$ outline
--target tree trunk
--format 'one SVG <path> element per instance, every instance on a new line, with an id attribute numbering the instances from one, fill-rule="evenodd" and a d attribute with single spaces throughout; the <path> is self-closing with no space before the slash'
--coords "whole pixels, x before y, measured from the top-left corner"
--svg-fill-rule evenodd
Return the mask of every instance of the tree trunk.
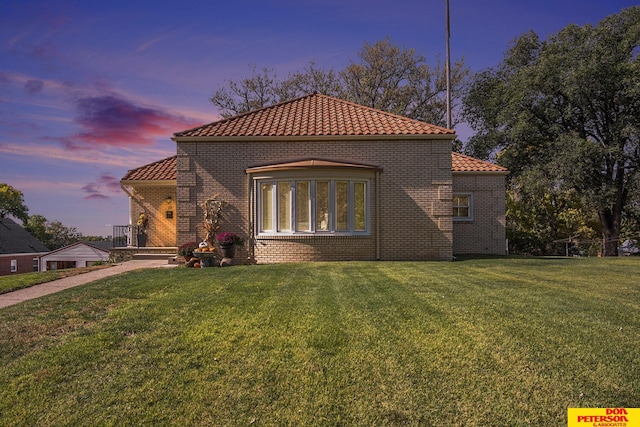
<path id="1" fill-rule="evenodd" d="M 599 215 L 602 227 L 603 241 L 603 256 L 618 256 L 619 237 L 621 228 L 622 216 L 622 212 L 625 205 L 628 193 L 625 187 L 625 171 L 623 162 L 618 162 L 613 179 L 616 189 L 614 202 L 611 206 L 599 211 Z"/>
<path id="2" fill-rule="evenodd" d="M 603 245 L 603 256 L 618 256 L 619 237 L 621 212 L 611 212 L 610 209 L 600 210 L 599 215 L 602 227 Z"/>

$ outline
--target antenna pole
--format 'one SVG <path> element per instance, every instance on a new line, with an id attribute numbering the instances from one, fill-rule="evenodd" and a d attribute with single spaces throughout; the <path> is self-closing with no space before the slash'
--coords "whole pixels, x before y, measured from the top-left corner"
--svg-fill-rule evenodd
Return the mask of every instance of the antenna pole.
<path id="1" fill-rule="evenodd" d="M 447 101 L 446 105 L 447 111 L 447 128 L 451 129 L 452 124 L 451 103 L 451 71 L 450 48 L 450 25 L 449 4 L 449 0 L 446 0 L 446 93 Z"/>

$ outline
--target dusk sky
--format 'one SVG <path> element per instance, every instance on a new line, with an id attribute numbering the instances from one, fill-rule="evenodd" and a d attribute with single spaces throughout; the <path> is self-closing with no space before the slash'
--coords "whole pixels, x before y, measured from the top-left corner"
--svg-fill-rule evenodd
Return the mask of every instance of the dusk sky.
<path id="1" fill-rule="evenodd" d="M 273 68 L 281 79 L 314 61 L 321 68 L 340 70 L 356 59 L 365 42 L 373 43 L 387 37 L 400 47 L 413 48 L 433 65 L 445 58 L 445 0 L 342 0 L 128 1 L 1 0 L 0 15 L 0 180 L 23 192 L 30 215 L 38 214 L 88 235 L 111 235 L 111 225 L 128 225 L 128 199 L 118 183 L 128 170 L 175 154 L 175 145 L 170 138 L 173 133 L 220 118 L 209 99 L 212 93 L 230 79 L 237 80 L 250 75 L 250 63 L 259 68 Z M 450 0 L 452 61 L 462 57 L 474 73 L 498 64 L 513 39 L 532 29 L 544 39 L 572 23 L 580 25 L 595 24 L 607 16 L 637 4 L 637 0 Z M 457 129 L 463 142 L 469 137 L 469 131 L 462 126 Z"/>

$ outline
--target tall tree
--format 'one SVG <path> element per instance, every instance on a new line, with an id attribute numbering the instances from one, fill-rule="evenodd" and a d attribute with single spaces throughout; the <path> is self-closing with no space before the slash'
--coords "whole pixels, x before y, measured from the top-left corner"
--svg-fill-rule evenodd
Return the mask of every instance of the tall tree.
<path id="1" fill-rule="evenodd" d="M 297 71 L 291 74 L 283 81 L 278 86 L 279 101 L 284 101 L 316 92 L 331 96 L 342 97 L 343 93 L 342 83 L 339 74 L 332 69 L 327 70 L 319 67 L 313 61 L 301 71 Z"/>
<path id="2" fill-rule="evenodd" d="M 59 221 L 53 221 L 51 222 L 47 222 L 47 246 L 52 250 L 66 246 L 79 241 L 82 239 L 82 234 L 73 227 L 66 227 Z"/>
<path id="3" fill-rule="evenodd" d="M 444 65 L 439 62 L 432 68 L 428 65 L 424 56 L 417 54 L 414 49 L 403 49 L 386 39 L 372 44 L 365 43 L 364 47 L 358 54 L 359 62 L 351 62 L 340 74 L 342 78 L 345 98 L 359 104 L 439 125 L 446 126 L 446 77 Z M 462 60 L 456 63 L 452 70 L 452 96 L 455 100 L 460 97 L 462 84 L 469 73 Z"/>
<path id="4" fill-rule="evenodd" d="M 24 197 L 22 192 L 5 183 L 0 183 L 0 219 L 10 215 L 24 222 L 28 220 L 28 208 L 24 202 Z"/>
<path id="5" fill-rule="evenodd" d="M 23 228 L 33 236 L 39 240 L 43 243 L 47 242 L 49 240 L 47 234 L 47 220 L 43 215 L 35 215 L 29 216 L 28 220 L 23 224 Z M 48 245 L 44 245 L 48 247 Z"/>
<path id="6" fill-rule="evenodd" d="M 59 221 L 55 221 L 49 222 L 43 215 L 34 215 L 29 217 L 24 226 L 25 230 L 42 242 L 47 247 L 51 250 L 54 250 L 71 244 L 83 240 L 83 235 L 73 227 L 66 227 Z"/>
<path id="7" fill-rule="evenodd" d="M 223 87 L 216 90 L 210 100 L 220 110 L 222 117 L 227 117 L 288 100 L 300 96 L 315 92 L 337 97 L 363 105 L 444 126 L 446 122 L 446 76 L 444 66 L 439 63 L 432 67 L 427 64 L 424 56 L 417 54 L 415 50 L 402 48 L 385 39 L 372 44 L 366 43 L 357 55 L 359 61 L 351 63 L 344 69 L 338 72 L 317 67 L 314 61 L 302 71 L 297 71 L 280 81 L 272 69 L 257 70 L 255 66 L 251 67 L 252 75 L 239 81 L 227 81 Z M 458 60 L 452 70 L 452 93 L 454 99 L 461 99 L 462 89 L 469 72 L 463 60 Z"/>
<path id="8" fill-rule="evenodd" d="M 219 108 L 221 115 L 225 118 L 240 114 L 276 103 L 280 101 L 277 93 L 279 84 L 274 70 L 267 68 L 260 70 L 254 65 L 250 65 L 251 73 L 250 77 L 242 79 L 239 82 L 231 80 L 227 81 L 225 86 L 215 91 L 210 100 L 215 106 Z"/>
<path id="9" fill-rule="evenodd" d="M 469 154 L 485 158 L 496 153 L 499 162 L 510 169 L 514 178 L 531 170 L 538 170 L 553 178 L 553 189 L 575 189 L 583 205 L 590 208 L 600 219 L 605 255 L 616 256 L 623 215 L 631 201 L 638 197 L 636 184 L 640 162 L 640 7 L 633 7 L 606 18 L 597 25 L 569 26 L 542 42 L 534 32 L 522 35 L 508 51 L 501 65 L 475 76 L 464 101 L 464 115 L 478 134 L 470 140 L 466 149 Z"/>

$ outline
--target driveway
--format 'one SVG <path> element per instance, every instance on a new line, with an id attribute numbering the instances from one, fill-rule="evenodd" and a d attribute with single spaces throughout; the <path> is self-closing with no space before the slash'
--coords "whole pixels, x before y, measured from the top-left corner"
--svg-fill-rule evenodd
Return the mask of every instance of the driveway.
<path id="1" fill-rule="evenodd" d="M 103 278 L 123 273 L 132 270 L 150 268 L 168 268 L 175 267 L 175 264 L 168 264 L 166 259 L 164 260 L 134 260 L 121 263 L 108 268 L 101 269 L 78 275 L 49 282 L 16 291 L 0 295 L 0 309 L 6 307 L 28 300 L 36 298 L 81 285 Z"/>

